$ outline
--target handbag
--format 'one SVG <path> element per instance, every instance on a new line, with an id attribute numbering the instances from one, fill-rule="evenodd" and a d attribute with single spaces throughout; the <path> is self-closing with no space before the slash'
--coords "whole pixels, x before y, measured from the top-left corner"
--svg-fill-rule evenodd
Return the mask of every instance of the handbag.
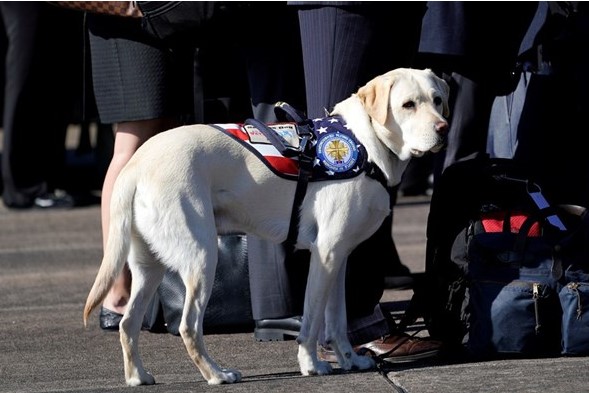
<path id="1" fill-rule="evenodd" d="M 205 334 L 222 333 L 249 332 L 253 330 L 254 323 L 251 307 L 251 297 L 250 293 L 247 242 L 247 235 L 224 235 L 218 237 L 218 260 L 212 292 L 205 311 L 203 324 Z M 185 286 L 178 273 L 167 269 L 144 318 L 143 328 L 150 331 L 159 333 L 164 332 L 179 335 L 179 328 L 183 312 L 185 296 Z"/>
<path id="2" fill-rule="evenodd" d="M 183 1 L 157 2 L 151 1 L 138 1 L 136 5 L 140 8 L 143 15 L 142 22 L 142 28 L 148 34 L 158 39 L 171 42 L 190 42 L 197 43 L 202 38 L 200 32 L 204 29 L 221 7 L 220 2 L 210 1 L 201 2 Z"/>
<path id="3" fill-rule="evenodd" d="M 170 43 L 181 43 L 198 44 L 202 37 L 202 33 L 214 16 L 229 9 L 236 9 L 243 5 L 239 2 L 233 3 L 210 1 L 199 2 L 193 1 L 97 1 L 50 1 L 47 3 L 61 8 L 92 13 L 122 17 L 141 18 L 142 29 L 149 35 L 163 41 Z"/>
<path id="4" fill-rule="evenodd" d="M 73 10 L 114 16 L 138 18 L 143 16 L 143 14 L 138 6 L 136 1 L 48 1 L 49 4 L 59 7 Z"/>

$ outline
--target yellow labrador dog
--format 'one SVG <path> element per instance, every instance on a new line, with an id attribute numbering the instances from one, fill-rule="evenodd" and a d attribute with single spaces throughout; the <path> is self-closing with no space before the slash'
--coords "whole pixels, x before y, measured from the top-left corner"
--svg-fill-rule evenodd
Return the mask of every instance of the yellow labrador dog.
<path id="1" fill-rule="evenodd" d="M 250 233 L 278 243 L 286 240 L 297 182 L 278 176 L 241 144 L 209 125 L 191 125 L 177 128 L 154 136 L 139 149 L 118 177 L 112 198 L 110 227 L 107 245 L 102 263 L 84 308 L 84 325 L 93 310 L 100 304 L 127 261 L 133 276 L 130 300 L 120 324 L 120 336 L 124 357 L 125 378 L 128 385 L 154 384 L 154 377 L 144 369 L 138 350 L 138 339 L 146 307 L 168 268 L 178 271 L 186 287 L 186 298 L 179 332 L 190 357 L 209 384 L 233 383 L 242 379 L 239 371 L 220 367 L 208 355 L 203 339 L 203 315 L 212 290 L 217 262 L 217 235 L 231 233 Z M 448 85 L 430 70 L 395 69 L 370 81 L 355 93 L 335 106 L 331 115 L 341 116 L 367 153 L 367 161 L 379 168 L 385 181 L 380 182 L 364 173 L 348 179 L 310 182 L 300 209 L 297 248 L 310 250 L 312 255 L 299 340 L 298 361 L 302 375 L 323 375 L 332 372 L 331 364 L 317 360 L 317 340 L 322 328 L 326 340 L 335 351 L 341 369 L 368 369 L 375 366 L 373 359 L 355 354 L 347 337 L 344 274 L 347 257 L 357 245 L 371 236 L 390 212 L 389 197 L 384 185 L 391 186 L 398 184 L 410 158 L 442 149 L 448 129 Z"/>

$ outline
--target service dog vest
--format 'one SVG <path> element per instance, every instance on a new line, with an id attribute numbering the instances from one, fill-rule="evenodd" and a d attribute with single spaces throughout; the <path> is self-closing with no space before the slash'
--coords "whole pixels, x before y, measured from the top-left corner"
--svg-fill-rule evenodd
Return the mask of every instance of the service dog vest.
<path id="1" fill-rule="evenodd" d="M 366 170 L 367 163 L 367 156 L 365 148 L 359 143 L 342 118 L 338 116 L 334 116 L 312 120 L 314 137 L 312 141 L 314 148 L 314 156 L 312 172 L 308 181 L 314 181 L 344 179 L 354 177 Z M 277 176 L 292 180 L 297 180 L 299 173 L 299 160 L 295 157 L 287 157 L 281 154 L 262 132 L 252 125 L 231 123 L 229 124 L 212 124 L 218 129 L 238 141 L 265 163 Z M 279 135 L 287 146 L 297 149 L 299 145 L 299 136 L 296 123 L 275 123 L 266 125 Z"/>

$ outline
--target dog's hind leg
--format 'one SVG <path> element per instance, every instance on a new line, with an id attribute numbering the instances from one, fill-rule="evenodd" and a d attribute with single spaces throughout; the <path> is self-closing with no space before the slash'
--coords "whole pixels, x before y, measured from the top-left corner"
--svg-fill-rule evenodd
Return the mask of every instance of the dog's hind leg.
<path id="1" fill-rule="evenodd" d="M 131 294 L 126 310 L 120 324 L 120 339 L 123 351 L 126 384 L 130 386 L 149 385 L 156 383 L 153 376 L 144 369 L 138 350 L 138 341 L 145 312 L 157 288 L 163 277 L 165 270 L 164 266 L 158 263 L 148 249 L 144 242 L 135 238 L 132 245 L 128 260 L 129 267 L 132 275 Z"/>
<path id="2" fill-rule="evenodd" d="M 219 367 L 209 356 L 203 338 L 203 324 L 205 309 L 211 294 L 214 281 L 218 255 L 217 236 L 207 236 L 206 240 L 200 239 L 203 243 L 197 244 L 193 241 L 184 244 L 188 247 L 178 253 L 181 255 L 192 250 L 194 257 L 191 264 L 187 264 L 179 272 L 184 282 L 186 289 L 186 295 L 182 318 L 179 330 L 188 353 L 192 360 L 203 376 L 210 385 L 237 382 L 241 379 L 241 375 L 238 371 Z"/>
<path id="3" fill-rule="evenodd" d="M 203 324 L 205 309 L 211 294 L 214 281 L 218 255 L 218 239 L 213 205 L 210 199 L 206 177 L 193 172 L 191 186 L 183 190 L 168 193 L 169 198 L 157 201 L 159 208 L 166 214 L 154 214 L 155 209 L 146 209 L 144 216 L 151 214 L 151 218 L 142 220 L 143 233 L 153 241 L 148 241 L 153 251 L 160 259 L 164 265 L 178 272 L 185 286 L 185 298 L 179 331 L 189 356 L 204 378 L 210 384 L 232 383 L 240 380 L 241 376 L 239 372 L 220 368 L 208 355 L 203 338 Z"/>

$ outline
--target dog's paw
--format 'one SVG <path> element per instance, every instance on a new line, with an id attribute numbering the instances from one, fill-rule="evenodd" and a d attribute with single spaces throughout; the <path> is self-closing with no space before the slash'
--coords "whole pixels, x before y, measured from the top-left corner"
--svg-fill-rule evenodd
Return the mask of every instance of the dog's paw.
<path id="1" fill-rule="evenodd" d="M 364 370 L 371 369 L 376 367 L 376 363 L 374 359 L 372 357 L 366 356 L 361 356 L 354 354 L 351 359 L 352 360 L 351 365 L 352 363 L 351 369 L 360 370 Z"/>
<path id="2" fill-rule="evenodd" d="M 327 375 L 332 373 L 333 369 L 329 362 L 321 361 L 317 361 L 311 364 L 300 365 L 301 374 L 305 376 L 320 375 Z"/>
<path id="3" fill-rule="evenodd" d="M 125 383 L 129 386 L 151 385 L 155 384 L 155 380 L 154 378 L 150 373 L 146 372 L 141 372 L 127 378 Z"/>
<path id="4" fill-rule="evenodd" d="M 366 356 L 361 356 L 354 352 L 350 346 L 350 350 L 343 353 L 336 352 L 337 356 L 338 363 L 340 368 L 346 371 L 357 370 L 364 370 L 371 369 L 376 367 L 376 362 L 372 357 Z"/>
<path id="5" fill-rule="evenodd" d="M 239 382 L 241 379 L 241 374 L 239 371 L 232 369 L 224 369 L 218 373 L 208 380 L 208 385 L 217 385 L 222 384 Z"/>
<path id="6" fill-rule="evenodd" d="M 313 375 L 326 375 L 332 373 L 333 369 L 329 362 L 323 361 L 318 360 L 316 352 L 313 346 L 313 350 L 309 350 L 306 345 L 300 344 L 299 347 L 298 358 L 301 374 L 306 376 Z"/>
<path id="7" fill-rule="evenodd" d="M 323 361 L 317 361 L 315 365 L 316 374 L 319 375 L 325 375 L 333 373 L 333 369 L 329 362 Z"/>

